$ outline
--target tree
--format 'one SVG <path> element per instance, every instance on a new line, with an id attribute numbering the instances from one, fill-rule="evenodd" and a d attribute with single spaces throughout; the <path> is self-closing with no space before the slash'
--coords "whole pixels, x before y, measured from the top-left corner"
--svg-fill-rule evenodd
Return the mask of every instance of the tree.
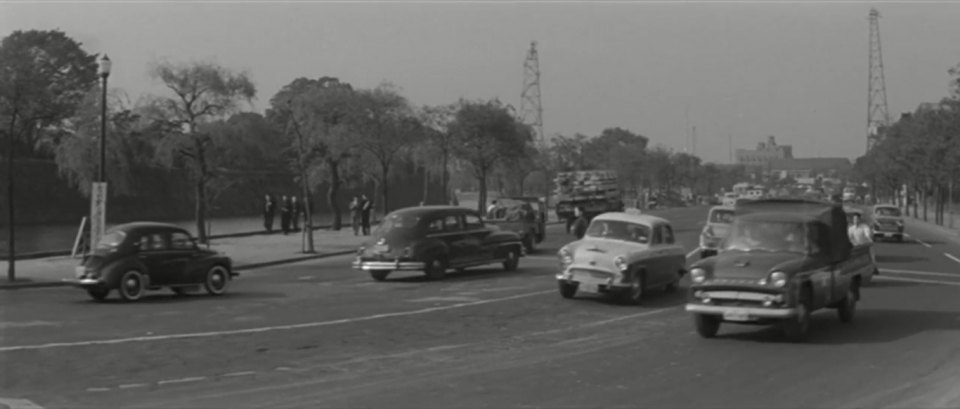
<path id="1" fill-rule="evenodd" d="M 410 147 L 424 133 L 422 125 L 411 109 L 406 99 L 389 85 L 382 85 L 376 89 L 360 91 L 360 110 L 353 115 L 354 125 L 360 132 L 357 141 L 358 147 L 368 154 L 377 167 L 379 172 L 372 174 L 376 183 L 380 188 L 382 211 L 384 215 L 390 211 L 388 183 L 391 167 L 401 152 Z"/>
<path id="2" fill-rule="evenodd" d="M 63 120 L 72 116 L 86 92 L 97 81 L 95 56 L 88 54 L 81 48 L 81 44 L 60 31 L 21 31 L 17 30 L 0 42 L 0 116 L 8 142 L 6 152 L 8 171 L 7 190 L 8 212 L 8 280 L 15 281 L 15 211 L 14 162 L 17 155 L 34 154 L 35 144 L 42 129 L 58 128 Z"/>
<path id="3" fill-rule="evenodd" d="M 211 166 L 210 148 L 214 141 L 209 134 L 201 130 L 200 125 L 229 115 L 237 111 L 241 102 L 250 101 L 256 94 L 255 86 L 245 73 L 234 73 L 227 69 L 212 63 L 197 62 L 177 65 L 165 62 L 158 64 L 151 69 L 151 76 L 162 81 L 175 97 L 160 98 L 156 101 L 163 114 L 161 120 L 168 126 L 158 152 L 164 164 L 171 167 L 186 167 L 189 171 L 195 187 L 195 210 L 198 239 L 205 244 L 208 240 L 205 221 L 207 217 L 207 194 L 208 184 L 216 175 Z"/>
<path id="4" fill-rule="evenodd" d="M 454 155 L 470 165 L 479 185 L 478 211 L 483 212 L 486 205 L 487 179 L 491 172 L 503 157 L 512 152 L 523 151 L 527 145 L 529 134 L 521 134 L 516 120 L 498 99 L 485 102 L 477 102 L 461 101 L 454 121 L 451 127 L 454 137 Z"/>
<path id="5" fill-rule="evenodd" d="M 439 173 L 440 177 L 442 193 L 441 197 L 443 205 L 451 202 L 450 174 L 454 137 L 451 131 L 450 126 L 455 117 L 456 108 L 453 104 L 434 107 L 424 107 L 420 114 L 420 121 L 425 126 L 424 135 L 425 142 L 419 145 L 416 153 L 424 167 L 426 179 L 432 173 Z M 427 183 L 425 183 L 423 202 L 427 201 Z"/>
<path id="6" fill-rule="evenodd" d="M 357 96 L 350 85 L 332 77 L 322 77 L 317 80 L 298 78 L 280 90 L 271 100 L 271 108 L 267 114 L 272 122 L 279 124 L 292 136 L 293 148 L 297 155 L 295 165 L 305 190 L 304 195 L 309 195 L 311 181 L 329 181 L 327 196 L 328 204 L 334 213 L 333 230 L 339 230 L 342 226 L 342 214 L 337 195 L 344 179 L 342 174 L 344 162 L 352 157 L 355 143 L 351 137 L 354 133 L 349 119 L 358 108 Z M 313 242 L 311 232 L 309 240 Z"/>

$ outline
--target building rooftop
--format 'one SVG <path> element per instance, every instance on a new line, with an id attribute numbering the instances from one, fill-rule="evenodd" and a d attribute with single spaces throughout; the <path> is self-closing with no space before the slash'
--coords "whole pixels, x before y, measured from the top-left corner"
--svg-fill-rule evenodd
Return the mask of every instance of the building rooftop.
<path id="1" fill-rule="evenodd" d="M 794 158 L 790 159 L 780 159 L 772 160 L 770 167 L 773 170 L 832 170 L 845 171 L 852 168 L 852 162 L 847 158 Z"/>

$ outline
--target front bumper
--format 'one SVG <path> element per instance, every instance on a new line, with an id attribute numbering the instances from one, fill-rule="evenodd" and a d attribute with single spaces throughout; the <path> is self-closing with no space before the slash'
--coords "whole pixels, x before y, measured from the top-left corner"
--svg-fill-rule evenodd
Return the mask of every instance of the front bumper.
<path id="1" fill-rule="evenodd" d="M 632 286 L 630 282 L 623 282 L 623 274 L 618 272 L 612 272 L 607 270 L 593 269 L 588 269 L 580 267 L 568 267 L 561 272 L 556 274 L 555 278 L 559 281 L 572 284 L 585 282 L 596 285 L 602 291 L 616 291 L 620 289 L 628 289 Z"/>
<path id="2" fill-rule="evenodd" d="M 74 279 L 63 279 L 62 282 L 75 287 L 86 288 L 103 288 L 107 286 L 106 282 L 99 278 L 76 278 Z"/>
<path id="3" fill-rule="evenodd" d="M 685 307 L 686 311 L 691 312 L 712 315 L 728 316 L 733 315 L 742 316 L 748 319 L 787 319 L 797 315 L 797 310 L 793 308 L 774 308 L 752 307 L 744 307 L 700 304 L 698 303 L 688 303 Z"/>
<path id="4" fill-rule="evenodd" d="M 426 268 L 426 264 L 424 262 L 414 261 L 404 261 L 400 260 L 386 261 L 362 260 L 355 260 L 352 265 L 353 269 L 365 271 L 422 271 Z"/>

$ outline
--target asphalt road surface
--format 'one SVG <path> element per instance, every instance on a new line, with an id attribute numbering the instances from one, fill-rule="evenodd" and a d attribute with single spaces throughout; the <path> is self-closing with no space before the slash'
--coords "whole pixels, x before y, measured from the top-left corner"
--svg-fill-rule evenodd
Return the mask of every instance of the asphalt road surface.
<path id="1" fill-rule="evenodd" d="M 960 246 L 910 225 L 910 242 L 878 244 L 877 251 L 883 274 L 865 291 L 854 324 L 841 324 L 832 309 L 815 314 L 809 341 L 803 344 L 786 343 L 779 332 L 761 327 L 724 325 L 719 339 L 699 339 L 683 306 L 683 293 L 654 295 L 642 306 L 624 306 L 598 298 L 562 299 L 553 278 L 557 265 L 555 251 L 570 238 L 553 225 L 548 240 L 513 273 L 498 268 L 476 269 L 434 283 L 410 272 L 379 283 L 349 268 L 350 257 L 324 259 L 244 273 L 225 297 L 155 295 L 136 304 L 90 302 L 85 293 L 67 287 L 0 292 L 0 399 L 0 408 L 32 403 L 42 408 L 319 408 L 382 407 L 386 408 L 575 407 L 781 408 L 960 407 L 960 260 Z M 657 212 L 673 221 L 681 244 L 693 251 L 706 209 L 700 207 Z"/>

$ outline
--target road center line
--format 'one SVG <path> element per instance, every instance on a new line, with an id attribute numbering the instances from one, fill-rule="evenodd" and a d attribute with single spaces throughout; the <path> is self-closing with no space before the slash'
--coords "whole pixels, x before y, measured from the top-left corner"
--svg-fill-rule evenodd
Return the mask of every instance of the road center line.
<path id="1" fill-rule="evenodd" d="M 875 276 L 874 279 L 908 282 L 928 284 L 943 285 L 954 286 L 960 286 L 960 282 L 956 282 L 933 280 L 916 279 L 908 278 L 903 278 L 887 276 L 879 275 L 881 276 Z"/>
<path id="2" fill-rule="evenodd" d="M 0 347 L 0 352 L 8 352 L 26 350 L 36 350 L 82 346 L 105 345 L 182 339 L 201 338 L 246 334 L 319 327 L 353 323 L 388 318 L 418 315 L 480 305 L 509 301 L 556 292 L 556 290 L 547 290 L 504 297 L 421 309 L 410 311 L 387 313 L 351 318 L 286 325 L 231 330 L 163 335 L 97 340 L 26 345 Z"/>
<path id="3" fill-rule="evenodd" d="M 947 277 L 960 279 L 960 274 L 941 273 L 933 272 L 906 270 L 893 269 L 881 268 L 880 270 L 881 274 L 884 273 L 900 274 L 911 275 L 926 276 Z"/>
<path id="4" fill-rule="evenodd" d="M 909 235 L 906 236 L 909 237 L 918 243 L 928 248 L 932 248 L 932 245 L 914 237 Z"/>
<path id="5" fill-rule="evenodd" d="M 945 256 L 958 263 L 960 263 L 960 258 L 958 258 L 949 253 L 944 253 Z"/>

